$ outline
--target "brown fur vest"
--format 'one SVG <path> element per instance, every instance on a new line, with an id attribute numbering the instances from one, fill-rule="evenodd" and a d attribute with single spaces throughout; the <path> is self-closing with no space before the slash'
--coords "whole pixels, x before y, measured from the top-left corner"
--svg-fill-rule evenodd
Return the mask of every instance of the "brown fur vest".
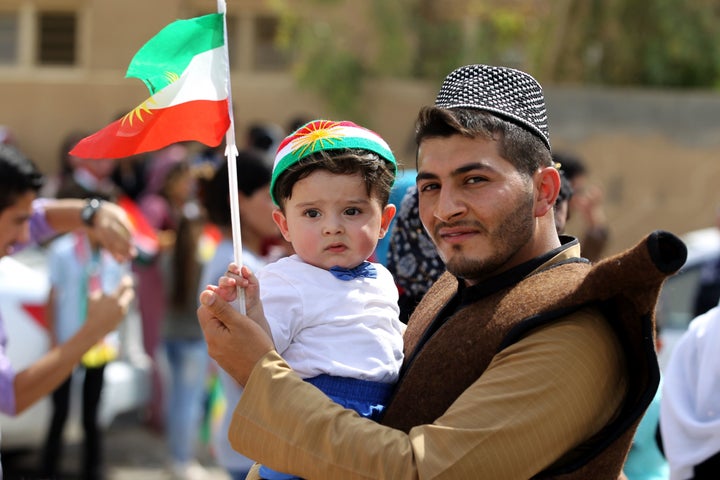
<path id="1" fill-rule="evenodd" d="M 588 442 L 578 447 L 576 452 L 568 452 L 572 462 L 560 462 L 540 474 L 537 478 L 616 478 L 620 471 L 637 425 L 658 387 L 659 373 L 654 344 L 654 311 L 660 289 L 665 279 L 683 265 L 686 255 L 685 244 L 668 232 L 657 231 L 650 235 L 632 249 L 593 265 L 576 259 L 558 263 L 524 277 L 519 276 L 467 304 L 450 305 L 459 290 L 456 277 L 444 274 L 426 295 L 411 318 L 404 338 L 406 361 L 400 382 L 381 422 L 407 432 L 414 426 L 433 422 L 482 374 L 496 353 L 519 339 L 530 330 L 585 306 L 594 305 L 601 309 L 617 334 L 626 353 L 630 376 L 628 393 L 617 417 Z M 432 329 L 433 322 L 445 320 L 438 328 Z"/>

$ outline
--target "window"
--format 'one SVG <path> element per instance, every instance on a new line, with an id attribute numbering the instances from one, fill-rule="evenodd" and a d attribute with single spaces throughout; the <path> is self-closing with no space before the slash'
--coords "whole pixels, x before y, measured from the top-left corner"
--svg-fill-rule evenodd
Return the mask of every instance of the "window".
<path id="1" fill-rule="evenodd" d="M 0 64 L 8 65 L 17 63 L 18 59 L 18 16 L 14 13 L 0 13 Z"/>
<path id="2" fill-rule="evenodd" d="M 39 37 L 38 41 L 37 62 L 41 65 L 74 65 L 76 61 L 76 36 L 77 22 L 76 15 L 71 12 L 41 12 L 38 18 L 38 31 Z"/>
<path id="3" fill-rule="evenodd" d="M 262 16 L 255 17 L 254 28 L 254 68 L 257 70 L 277 70 L 284 69 L 288 64 L 288 55 L 277 47 L 276 42 L 276 37 L 279 26 L 279 21 L 276 17 Z"/>

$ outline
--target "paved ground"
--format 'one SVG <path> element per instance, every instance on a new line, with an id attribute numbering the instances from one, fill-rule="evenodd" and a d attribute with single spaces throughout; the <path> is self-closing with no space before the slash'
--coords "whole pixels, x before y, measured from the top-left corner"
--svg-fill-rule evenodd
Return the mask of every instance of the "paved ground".
<path id="1" fill-rule="evenodd" d="M 165 445 L 164 438 L 141 425 L 135 417 L 119 418 L 112 424 L 106 433 L 104 449 L 107 475 L 105 480 L 168 480 L 172 478 L 166 468 Z M 10 455 L 3 453 L 2 460 L 5 480 L 34 480 L 39 478 L 36 472 L 38 461 L 38 452 L 28 452 L 20 454 Z M 63 461 L 63 473 L 62 480 L 78 479 L 82 451 L 79 443 L 73 442 L 66 446 Z M 200 461 L 208 470 L 207 480 L 228 480 L 229 476 L 217 466 L 207 448 L 200 448 Z"/>

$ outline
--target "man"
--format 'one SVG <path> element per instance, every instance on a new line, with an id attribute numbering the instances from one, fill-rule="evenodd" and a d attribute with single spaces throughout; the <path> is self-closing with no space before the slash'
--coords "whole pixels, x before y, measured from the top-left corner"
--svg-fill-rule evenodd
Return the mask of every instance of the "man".
<path id="1" fill-rule="evenodd" d="M 558 235 L 564 234 L 566 225 L 569 218 L 569 204 L 573 194 L 572 187 L 567 177 L 556 162 L 556 167 L 560 168 L 559 172 L 560 176 L 561 184 L 554 208 L 554 212 L 556 228 Z"/>
<path id="2" fill-rule="evenodd" d="M 130 228 L 122 209 L 113 204 L 75 199 L 61 200 L 37 200 L 37 193 L 43 182 L 43 177 L 31 162 L 15 149 L 6 145 L 0 145 L 0 257 L 11 254 L 17 249 L 34 242 L 44 241 L 58 234 L 78 229 L 90 229 L 97 235 L 102 245 L 119 260 L 130 259 L 135 254 L 130 239 Z M 108 333 L 115 329 L 126 313 L 134 296 L 132 282 L 128 276 L 114 295 L 98 295 L 89 299 L 87 316 L 90 320 L 67 342 L 54 348 L 33 364 L 19 372 L 15 372 L 6 355 L 5 347 L 8 340 L 20 342 L 24 339 L 7 339 L 2 319 L 0 317 L 0 411 L 8 415 L 17 415 L 59 386 L 67 377 L 85 352 Z"/>
<path id="3" fill-rule="evenodd" d="M 448 270 L 432 287 L 411 316 L 405 335 L 405 361 L 398 384 L 380 425 L 360 418 L 323 398 L 321 393 L 299 379 L 273 349 L 273 343 L 258 324 L 234 311 L 211 288 L 202 293 L 198 314 L 211 354 L 245 389 L 228 434 L 235 449 L 265 464 L 307 479 L 394 479 L 437 478 L 466 479 L 577 478 L 618 478 L 637 423 L 658 385 L 658 370 L 652 338 L 654 307 L 662 281 L 684 263 L 686 251 L 682 242 L 668 232 L 655 232 L 633 249 L 595 266 L 580 257 L 578 241 L 569 237 L 560 243 L 552 212 L 561 182 L 552 161 L 542 89 L 531 76 L 513 69 L 472 64 L 452 72 L 443 83 L 434 107 L 423 108 L 417 121 L 419 213 Z"/>
<path id="4" fill-rule="evenodd" d="M 568 215 L 579 218 L 579 226 L 582 230 L 580 238 L 582 249 L 582 256 L 594 262 L 600 260 L 604 255 L 609 242 L 610 234 L 609 224 L 605 213 L 604 192 L 599 186 L 591 183 L 588 169 L 585 163 L 580 157 L 568 152 L 553 152 L 553 158 L 568 180 L 573 191 L 568 207 Z"/>

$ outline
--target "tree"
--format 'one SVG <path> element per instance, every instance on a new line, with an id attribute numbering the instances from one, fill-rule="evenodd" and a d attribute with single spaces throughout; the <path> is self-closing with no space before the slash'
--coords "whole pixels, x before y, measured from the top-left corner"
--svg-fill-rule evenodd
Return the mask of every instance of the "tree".
<path id="1" fill-rule="evenodd" d="M 282 17 L 278 42 L 292 55 L 294 72 L 300 85 L 322 93 L 331 108 L 339 114 L 362 118 L 362 91 L 367 79 L 389 77 L 438 81 L 457 66 L 470 63 L 487 63 L 515 67 L 531 72 L 544 84 L 567 83 L 666 87 L 713 87 L 720 76 L 720 0 L 392 0 L 369 0 L 362 2 L 347 0 L 306 0 L 301 3 L 288 0 L 274 0 L 273 4 Z"/>
<path id="2" fill-rule="evenodd" d="M 438 80 L 461 64 L 472 62 L 492 62 L 515 63 L 521 60 L 529 16 L 517 7 L 479 7 L 466 0 L 446 0 L 442 2 L 431 0 L 372 0 L 365 2 L 353 2 L 345 0 L 306 0 L 301 6 L 288 0 L 274 0 L 273 5 L 281 18 L 278 40 L 281 47 L 289 51 L 293 60 L 293 72 L 300 85 L 321 93 L 327 100 L 329 106 L 339 114 L 362 118 L 362 89 L 367 79 L 388 77 Z M 494 2 L 501 5 L 509 2 Z"/>
<path id="3" fill-rule="evenodd" d="M 537 66 L 546 81 L 635 86 L 674 87 L 711 87 L 717 84 L 720 62 L 718 44 L 720 29 L 718 22 L 720 7 L 718 0 L 563 0 L 555 3 L 543 34 L 549 48 L 539 52 Z"/>

